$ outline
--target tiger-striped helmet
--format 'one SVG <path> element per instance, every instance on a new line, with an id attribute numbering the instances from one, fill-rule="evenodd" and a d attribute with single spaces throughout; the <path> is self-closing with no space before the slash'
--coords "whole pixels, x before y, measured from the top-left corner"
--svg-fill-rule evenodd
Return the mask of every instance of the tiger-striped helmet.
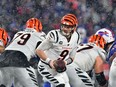
<path id="1" fill-rule="evenodd" d="M 104 49 L 104 47 L 106 43 L 105 39 L 99 35 L 93 35 L 89 37 L 88 41 L 92 43 L 94 43 L 98 46 Z"/>
<path id="2" fill-rule="evenodd" d="M 6 46 L 9 42 L 10 37 L 9 36 L 7 32 L 4 28 L 0 28 L 0 38 L 2 41 L 4 46 Z"/>
<path id="3" fill-rule="evenodd" d="M 73 14 L 68 14 L 64 16 L 63 17 L 61 20 L 61 24 L 72 26 L 74 26 L 78 25 L 78 22 L 76 16 Z"/>
<path id="4" fill-rule="evenodd" d="M 64 36 L 70 36 L 72 32 L 73 33 L 75 31 L 78 24 L 78 22 L 76 16 L 73 14 L 66 14 L 66 15 L 62 17 L 61 22 L 61 31 Z"/>
<path id="5" fill-rule="evenodd" d="M 36 18 L 30 18 L 26 23 L 26 28 L 34 29 L 38 32 L 41 32 L 42 30 L 42 24 L 40 20 Z"/>

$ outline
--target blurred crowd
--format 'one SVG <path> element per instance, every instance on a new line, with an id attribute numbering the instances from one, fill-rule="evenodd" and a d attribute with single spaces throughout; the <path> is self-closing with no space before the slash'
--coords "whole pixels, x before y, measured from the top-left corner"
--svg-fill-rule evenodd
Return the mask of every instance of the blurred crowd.
<path id="1" fill-rule="evenodd" d="M 77 27 L 81 27 L 84 28 L 87 32 L 87 36 L 89 36 L 95 32 L 97 30 L 105 27 L 111 29 L 115 32 L 116 32 L 116 0 L 1 0 L 0 3 L 0 26 L 4 27 L 8 32 L 11 37 L 12 38 L 14 34 L 15 33 L 25 28 L 25 24 L 27 20 L 31 17 L 36 17 L 40 19 L 42 21 L 43 25 L 43 30 L 46 34 L 49 30 L 53 29 L 57 29 L 60 28 L 60 21 L 61 17 L 65 15 L 67 13 L 72 13 L 76 15 L 79 21 L 79 26 Z"/>

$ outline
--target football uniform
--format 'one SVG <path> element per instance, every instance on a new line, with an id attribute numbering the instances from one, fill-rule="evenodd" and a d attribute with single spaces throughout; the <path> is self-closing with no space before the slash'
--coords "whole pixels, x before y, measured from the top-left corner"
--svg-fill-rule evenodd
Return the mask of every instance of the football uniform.
<path id="1" fill-rule="evenodd" d="M 10 39 L 8 35 L 8 34 L 4 29 L 0 28 L 0 56 L 1 54 L 4 50 L 4 49 L 7 45 L 9 43 L 9 39 Z M 3 74 L 1 70 L 0 73 L 0 79 L 3 80 L 3 75 L 1 74 Z"/>
<path id="2" fill-rule="evenodd" d="M 0 69 L 3 74 L 4 72 L 3 77 L 4 77 L 3 84 L 7 86 L 8 87 L 9 87 L 8 82 L 11 81 L 6 79 L 9 79 L 9 77 L 16 78 L 19 82 L 21 84 L 25 87 L 38 87 L 37 79 L 35 77 L 35 73 L 29 63 L 30 59 L 34 57 L 35 55 L 36 57 L 35 50 L 40 43 L 45 39 L 45 33 L 41 32 L 36 32 L 32 29 L 25 29 L 25 31 L 21 31 L 16 33 L 13 39 L 9 45 L 8 45 L 3 53 L 0 57 L 1 57 L 0 60 L 0 67 L 1 67 Z M 8 77 L 7 75 L 8 72 Z"/>
<path id="3" fill-rule="evenodd" d="M 116 51 L 116 42 L 115 42 L 110 46 L 108 54 L 107 59 L 106 59 L 109 64 L 111 64 L 111 60 L 110 62 L 111 58 L 111 57 Z"/>
<path id="4" fill-rule="evenodd" d="M 92 44 L 93 45 L 89 44 L 85 44 L 83 45 L 78 47 L 77 52 L 75 56 L 74 62 L 82 69 L 85 71 L 91 71 L 92 70 L 95 63 L 95 61 L 97 57 L 97 56 L 101 56 L 102 60 L 104 60 L 105 62 L 106 58 L 106 53 L 107 55 L 106 51 L 101 48 L 97 46 Z"/>
<path id="5" fill-rule="evenodd" d="M 76 54 L 76 49 L 78 45 L 79 41 L 79 34 L 76 32 L 73 33 L 70 39 L 70 41 L 68 41 L 66 37 L 63 35 L 62 34 L 60 30 L 60 29 L 58 30 L 53 30 L 48 33 L 47 38 L 42 42 L 43 43 L 39 45 L 37 49 L 41 49 L 41 50 L 45 51 L 45 52 L 47 56 L 48 57 L 52 60 L 57 60 L 59 58 L 63 58 L 65 60 L 70 57 L 73 58 L 74 58 L 75 52 Z M 61 73 L 58 74 L 55 70 L 50 68 L 50 66 L 41 59 L 41 60 L 38 65 L 39 69 L 38 67 L 38 70 L 43 77 L 44 79 L 44 81 L 49 81 L 49 82 L 54 84 L 56 85 L 61 84 L 67 82 L 68 82 L 68 78 L 66 73 L 65 72 Z M 67 85 L 66 87 L 68 87 Z"/>
<path id="6" fill-rule="evenodd" d="M 88 74 L 94 69 L 94 65 L 96 61 L 97 56 L 100 56 L 104 62 L 106 58 L 106 51 L 99 47 L 94 44 L 88 44 L 90 43 L 86 44 L 85 44 L 78 46 L 76 56 L 75 54 L 74 62 L 74 66 L 79 66 L 80 70 L 78 68 L 77 73 L 79 77 L 81 77 L 82 81 L 79 83 L 84 82 L 81 84 L 85 84 L 86 86 L 87 87 L 93 86 L 92 85 L 88 79 L 85 79 L 84 75 L 83 78 L 82 76 L 83 75 L 78 72 L 81 72 L 81 69 L 88 73 Z M 70 74 L 73 73 L 74 75 L 73 71 L 70 70 Z M 75 78 L 73 76 L 73 74 L 71 78 Z M 85 81 L 83 81 L 84 78 Z M 83 87 L 85 87 L 84 85 Z"/>
<path id="7" fill-rule="evenodd" d="M 108 87 L 115 87 L 116 85 L 115 80 L 116 82 L 116 58 L 115 54 L 116 50 L 116 43 L 115 41 L 112 45 L 108 54 L 107 60 L 110 64 L 111 65 L 109 75 L 109 83 Z M 112 58 L 115 58 L 111 61 L 110 61 L 112 56 L 115 56 Z"/>

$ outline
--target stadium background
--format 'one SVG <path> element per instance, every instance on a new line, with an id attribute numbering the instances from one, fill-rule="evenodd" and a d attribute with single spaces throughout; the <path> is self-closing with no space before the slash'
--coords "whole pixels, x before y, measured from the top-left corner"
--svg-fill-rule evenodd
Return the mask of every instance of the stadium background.
<path id="1" fill-rule="evenodd" d="M 60 18 L 67 13 L 72 13 L 76 15 L 79 21 L 79 25 L 78 28 L 81 27 L 82 27 L 86 30 L 87 34 L 86 37 L 88 37 L 92 34 L 97 30 L 104 27 L 113 30 L 114 34 L 116 34 L 116 0 L 0 0 L 0 26 L 6 29 L 7 33 L 8 32 L 12 40 L 13 35 L 18 31 L 22 30 L 25 28 L 25 24 L 28 19 L 32 17 L 36 17 L 40 19 L 43 25 L 43 31 L 47 34 L 48 31 L 53 29 L 57 29 L 60 28 Z M 105 65 L 106 75 L 108 75 L 107 68 L 108 70 L 108 65 Z"/>

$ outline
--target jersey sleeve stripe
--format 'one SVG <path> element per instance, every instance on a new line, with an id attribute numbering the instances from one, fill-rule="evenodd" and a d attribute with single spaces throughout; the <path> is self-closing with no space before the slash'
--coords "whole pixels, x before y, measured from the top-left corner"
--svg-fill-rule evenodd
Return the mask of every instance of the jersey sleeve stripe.
<path id="1" fill-rule="evenodd" d="M 75 52 L 79 52 L 83 50 L 92 49 L 94 47 L 92 46 L 89 45 L 89 46 L 78 50 Z"/>
<path id="2" fill-rule="evenodd" d="M 78 32 L 77 31 L 78 36 L 77 43 L 79 43 L 79 40 L 80 36 Z"/>
<path id="3" fill-rule="evenodd" d="M 58 34 L 58 33 L 59 32 L 55 31 L 56 33 L 56 44 L 58 41 L 58 37 L 59 39 Z"/>
<path id="4" fill-rule="evenodd" d="M 55 41 L 55 36 L 53 32 L 51 32 L 50 35 L 51 38 L 54 38 Z"/>

